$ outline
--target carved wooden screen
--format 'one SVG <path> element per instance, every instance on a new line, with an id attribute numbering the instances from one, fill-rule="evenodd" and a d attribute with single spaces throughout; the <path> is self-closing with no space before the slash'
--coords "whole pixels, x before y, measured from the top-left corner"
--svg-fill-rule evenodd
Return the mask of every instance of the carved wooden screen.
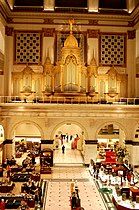
<path id="1" fill-rule="evenodd" d="M 126 34 L 115 34 L 101 33 L 99 37 L 99 61 L 100 65 L 111 66 L 109 65 L 120 66 L 125 67 L 126 65 Z"/>
<path id="2" fill-rule="evenodd" d="M 32 64 L 40 64 L 41 60 L 41 33 L 37 32 L 24 32 L 16 31 L 15 34 L 15 63 L 20 64 L 27 64 L 25 63 Z"/>

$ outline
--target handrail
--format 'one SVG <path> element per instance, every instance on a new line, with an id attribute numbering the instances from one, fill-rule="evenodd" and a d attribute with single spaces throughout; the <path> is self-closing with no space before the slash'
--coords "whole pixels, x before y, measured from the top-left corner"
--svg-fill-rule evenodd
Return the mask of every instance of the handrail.
<path id="1" fill-rule="evenodd" d="M 64 97 L 54 96 L 38 96 L 32 97 L 14 96 L 0 96 L 0 104 L 15 103 L 25 103 L 42 104 L 52 104 L 50 103 L 57 104 L 105 104 L 122 105 L 139 105 L 139 98 L 122 98 L 116 99 L 109 101 L 104 100 L 106 99 L 91 97 L 80 97 L 82 96 L 74 97 L 75 96 L 68 97 L 62 96 Z"/>

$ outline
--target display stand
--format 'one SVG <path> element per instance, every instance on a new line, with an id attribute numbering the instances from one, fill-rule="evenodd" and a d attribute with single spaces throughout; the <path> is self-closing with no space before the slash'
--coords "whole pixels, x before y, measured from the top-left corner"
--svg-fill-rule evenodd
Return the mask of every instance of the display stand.
<path id="1" fill-rule="evenodd" d="M 53 165 L 53 150 L 49 149 L 46 149 L 41 151 L 40 160 L 40 167 L 41 165 L 40 172 L 42 174 L 51 174 L 52 171 L 51 168 Z"/>

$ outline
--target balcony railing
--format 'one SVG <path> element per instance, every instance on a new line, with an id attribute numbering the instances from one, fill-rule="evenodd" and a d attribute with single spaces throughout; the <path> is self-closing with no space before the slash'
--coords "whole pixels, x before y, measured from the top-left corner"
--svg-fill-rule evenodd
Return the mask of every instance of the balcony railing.
<path id="1" fill-rule="evenodd" d="M 25 103 L 42 104 L 52 104 L 50 103 L 57 104 L 102 104 L 125 105 L 139 105 L 139 98 L 120 98 L 116 100 L 116 99 L 112 101 L 106 101 L 105 99 L 99 98 L 101 99 L 96 99 L 93 97 L 60 97 L 46 96 L 42 97 L 38 96 L 32 98 L 30 97 L 12 96 L 0 96 L 0 102 L 1 104 L 10 103 Z"/>

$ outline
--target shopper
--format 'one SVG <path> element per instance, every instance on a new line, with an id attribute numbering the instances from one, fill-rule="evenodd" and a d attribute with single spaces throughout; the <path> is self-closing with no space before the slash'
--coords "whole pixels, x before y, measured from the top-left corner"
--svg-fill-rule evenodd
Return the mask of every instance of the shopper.
<path id="1" fill-rule="evenodd" d="M 63 155 L 65 151 L 65 146 L 63 144 L 62 146 L 62 151 Z"/>

